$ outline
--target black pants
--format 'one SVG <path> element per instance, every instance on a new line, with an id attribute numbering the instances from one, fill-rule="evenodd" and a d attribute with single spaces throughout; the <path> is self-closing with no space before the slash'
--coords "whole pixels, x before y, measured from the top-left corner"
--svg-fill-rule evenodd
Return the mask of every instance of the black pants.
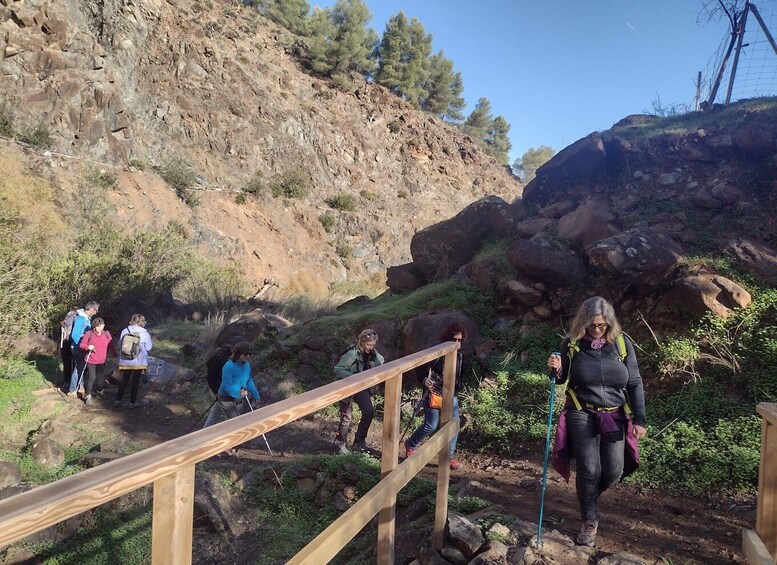
<path id="1" fill-rule="evenodd" d="M 97 364 L 87 363 L 87 375 L 85 387 L 85 395 L 91 395 L 94 387 L 94 391 L 102 391 L 104 383 L 104 376 L 105 364 Z"/>
<path id="2" fill-rule="evenodd" d="M 69 385 L 71 376 L 73 369 L 73 354 L 68 340 L 60 347 L 60 354 L 63 365 L 63 379 L 62 386 Z"/>
<path id="3" fill-rule="evenodd" d="M 146 369 L 137 369 L 133 370 L 123 369 L 120 372 L 121 379 L 118 386 L 117 397 L 118 402 L 122 400 L 128 384 L 130 384 L 130 403 L 136 403 L 140 380 Z"/>
<path id="4" fill-rule="evenodd" d="M 626 421 L 615 420 L 619 432 L 605 436 L 600 433 L 596 414 L 583 410 L 568 410 L 567 415 L 567 423 L 570 440 L 572 444 L 576 461 L 576 488 L 583 522 L 599 520 L 598 498 L 603 492 L 618 482 L 623 473 L 624 463 Z"/>
<path id="5" fill-rule="evenodd" d="M 369 390 L 368 389 L 359 392 L 347 399 L 341 400 L 339 404 L 340 410 L 340 422 L 336 439 L 346 443 L 352 419 L 352 402 L 356 402 L 361 411 L 362 416 L 354 436 L 354 442 L 361 442 L 366 440 L 368 431 L 374 416 L 374 408 Z"/>

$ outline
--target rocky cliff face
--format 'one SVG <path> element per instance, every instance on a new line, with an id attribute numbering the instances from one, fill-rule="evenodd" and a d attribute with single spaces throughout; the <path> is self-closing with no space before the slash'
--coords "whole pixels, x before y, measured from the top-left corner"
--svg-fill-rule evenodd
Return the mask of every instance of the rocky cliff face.
<path id="1" fill-rule="evenodd" d="M 0 0 L 0 87 L 20 123 L 44 123 L 52 133 L 55 151 L 127 169 L 128 164 L 158 166 L 179 158 L 195 170 L 201 204 L 196 210 L 157 204 L 170 201 L 153 175 L 125 169 L 120 180 L 125 190 L 111 196 L 119 206 L 119 218 L 130 228 L 149 227 L 148 216 L 163 222 L 168 209 L 197 236 L 204 250 L 241 260 L 251 280 L 277 279 L 282 286 L 322 295 L 332 281 L 382 279 L 386 267 L 408 261 L 409 240 L 416 231 L 451 216 L 479 197 L 495 194 L 512 201 L 521 188 L 497 162 L 480 151 L 471 139 L 431 115 L 419 113 L 384 89 L 365 83 L 348 93 L 305 73 L 294 56 L 296 39 L 238 3 L 173 0 Z M 235 192 L 257 174 L 265 180 L 284 172 L 300 173 L 311 180 L 312 193 L 301 202 L 268 197 L 251 198 L 242 206 L 234 204 Z M 323 230 L 318 216 L 328 209 L 324 200 L 343 193 L 357 197 L 355 212 L 333 211 L 337 221 L 328 234 Z"/>

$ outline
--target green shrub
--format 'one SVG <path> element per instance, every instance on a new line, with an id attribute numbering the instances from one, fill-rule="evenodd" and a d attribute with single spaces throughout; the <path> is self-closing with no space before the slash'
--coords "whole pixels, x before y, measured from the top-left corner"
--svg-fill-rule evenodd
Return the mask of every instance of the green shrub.
<path id="1" fill-rule="evenodd" d="M 263 178 L 261 174 L 257 172 L 248 182 L 243 191 L 249 194 L 256 195 L 261 194 L 265 192 L 266 188 Z"/>
<path id="2" fill-rule="evenodd" d="M 118 176 L 115 171 L 102 169 L 101 170 L 95 169 L 90 169 L 86 174 L 86 181 L 91 185 L 99 189 L 107 190 L 115 188 L 118 181 Z"/>
<path id="3" fill-rule="evenodd" d="M 164 162 L 159 169 L 159 174 L 175 191 L 181 200 L 191 207 L 196 207 L 199 203 L 199 198 L 190 190 L 196 181 L 196 174 L 192 168 L 186 163 L 179 159 L 175 159 Z"/>
<path id="4" fill-rule="evenodd" d="M 245 204 L 247 198 L 245 192 L 241 192 L 236 194 L 235 199 L 235 203 L 239 205 Z"/>
<path id="5" fill-rule="evenodd" d="M 341 193 L 324 200 L 331 208 L 343 211 L 355 211 L 357 204 L 357 200 L 353 195 Z"/>
<path id="6" fill-rule="evenodd" d="M 141 159 L 137 158 L 134 158 L 129 160 L 129 166 L 134 168 L 140 171 L 144 171 L 145 170 L 147 166 L 145 161 Z"/>
<path id="7" fill-rule="evenodd" d="M 0 104 L 0 136 L 11 138 L 14 137 L 13 119 L 13 115 L 11 111 L 7 108 L 6 103 Z"/>
<path id="8" fill-rule="evenodd" d="M 19 132 L 17 139 L 34 147 L 45 149 L 50 148 L 53 143 L 48 127 L 44 123 L 39 123 L 33 128 L 26 128 Z"/>
<path id="9" fill-rule="evenodd" d="M 351 246 L 346 243 L 342 241 L 338 241 L 335 245 L 335 252 L 344 262 L 347 261 L 351 254 L 352 250 Z"/>
<path id="10" fill-rule="evenodd" d="M 309 177 L 306 173 L 296 170 L 290 170 L 274 175 L 270 182 L 270 190 L 273 197 L 281 197 L 301 199 L 309 194 L 311 182 Z"/>
<path id="11" fill-rule="evenodd" d="M 336 224 L 336 218 L 332 213 L 327 211 L 323 213 L 319 216 L 319 220 L 325 232 L 331 233 L 334 228 Z"/>

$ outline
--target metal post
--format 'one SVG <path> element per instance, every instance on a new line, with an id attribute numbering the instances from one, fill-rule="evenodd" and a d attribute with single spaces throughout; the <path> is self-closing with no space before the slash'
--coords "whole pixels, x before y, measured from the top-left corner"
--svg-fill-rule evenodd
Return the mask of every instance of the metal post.
<path id="1" fill-rule="evenodd" d="M 737 30 L 738 37 L 736 51 L 734 57 L 725 103 L 727 105 L 729 104 L 736 74 L 740 54 L 744 37 L 747 18 L 750 6 L 749 0 L 747 0 Z"/>

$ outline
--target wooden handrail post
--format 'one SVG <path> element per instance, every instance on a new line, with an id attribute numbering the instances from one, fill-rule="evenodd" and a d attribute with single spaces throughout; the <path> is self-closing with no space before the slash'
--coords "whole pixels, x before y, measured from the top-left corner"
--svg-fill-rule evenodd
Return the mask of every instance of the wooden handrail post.
<path id="1" fill-rule="evenodd" d="M 443 547 L 445 527 L 447 522 L 448 496 L 450 473 L 450 446 L 447 442 L 439 452 L 435 508 L 435 520 L 433 533 L 431 539 L 432 548 L 439 550 Z M 457 366 L 457 356 L 458 348 L 446 354 L 444 360 L 443 391 L 443 403 L 439 427 L 443 426 L 451 420 L 453 415 L 453 400 L 455 392 L 455 381 Z"/>
<path id="2" fill-rule="evenodd" d="M 767 550 L 773 559 L 777 560 L 777 471 L 777 418 L 777 404 L 762 403 L 756 407 L 762 418 L 761 455 L 760 459 L 756 522 L 756 531 Z"/>
<path id="3" fill-rule="evenodd" d="M 383 430 L 381 472 L 381 480 L 397 467 L 399 447 L 401 410 L 402 373 L 398 373 L 395 377 L 388 379 L 385 384 Z M 378 518 L 377 565 L 393 565 L 395 556 L 394 546 L 395 536 L 396 495 L 392 495 L 379 512 Z"/>
<path id="4" fill-rule="evenodd" d="M 154 483 L 152 533 L 152 565 L 190 565 L 192 561 L 192 543 L 195 465 L 188 465 L 171 474 L 158 479 Z"/>

